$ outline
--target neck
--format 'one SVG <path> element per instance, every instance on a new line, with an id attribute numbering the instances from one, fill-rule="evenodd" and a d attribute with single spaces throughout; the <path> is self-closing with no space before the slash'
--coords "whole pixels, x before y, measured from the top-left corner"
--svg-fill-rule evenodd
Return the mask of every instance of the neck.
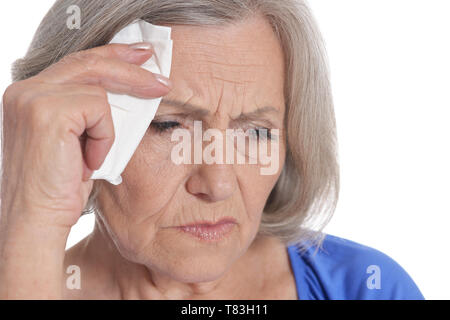
<path id="1" fill-rule="evenodd" d="M 169 299 L 228 299 L 241 295 L 245 295 L 245 284 L 249 282 L 249 277 L 255 277 L 254 267 L 260 271 L 264 265 L 262 251 L 264 247 L 263 243 L 268 239 L 257 237 L 250 246 L 246 253 L 239 258 L 227 271 L 215 280 L 201 283 L 186 283 L 177 281 L 164 274 L 144 265 L 132 262 L 123 257 L 117 249 L 101 221 L 97 220 L 94 230 L 91 235 L 68 251 L 65 265 L 74 264 L 79 265 L 81 269 L 83 282 L 80 294 L 85 298 L 88 292 L 97 298 L 118 299 L 158 299 L 162 300 Z M 264 277 L 258 276 L 257 284 L 261 283 Z"/>

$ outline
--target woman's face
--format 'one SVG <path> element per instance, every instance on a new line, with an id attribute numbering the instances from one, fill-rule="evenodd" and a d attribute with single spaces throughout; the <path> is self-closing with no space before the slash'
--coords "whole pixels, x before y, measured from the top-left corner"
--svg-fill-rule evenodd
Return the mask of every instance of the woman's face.
<path id="1" fill-rule="evenodd" d="M 213 27 L 172 26 L 173 52 L 171 79 L 175 87 L 163 100 L 187 103 L 197 106 L 201 111 L 164 102 L 160 106 L 153 122 L 123 174 L 123 183 L 117 187 L 103 182 L 98 199 L 102 210 L 101 219 L 123 257 L 184 282 L 201 282 L 216 279 L 227 270 L 232 263 L 245 253 L 257 234 L 263 209 L 267 199 L 278 178 L 284 164 L 285 150 L 283 123 L 285 108 L 284 91 L 284 62 L 282 49 L 269 24 L 263 18 L 255 18 L 232 26 Z M 194 121 L 201 121 L 203 132 L 209 128 L 218 129 L 223 135 L 223 156 L 226 148 L 225 129 L 240 129 L 245 130 L 259 128 L 279 129 L 279 142 L 268 140 L 268 151 L 273 143 L 277 144 L 279 161 L 273 174 L 263 175 L 260 169 L 266 165 L 249 163 L 250 149 L 236 151 L 245 157 L 245 163 L 221 164 L 176 164 L 172 156 L 172 150 L 181 140 L 170 141 L 175 129 L 183 129 L 191 133 L 194 146 Z M 237 222 L 222 240 L 204 241 L 175 227 L 202 221 L 216 222 L 225 217 L 232 217 Z M 256 135 L 245 139 L 247 146 L 252 139 L 258 141 Z M 203 142 L 203 151 L 212 142 Z"/>

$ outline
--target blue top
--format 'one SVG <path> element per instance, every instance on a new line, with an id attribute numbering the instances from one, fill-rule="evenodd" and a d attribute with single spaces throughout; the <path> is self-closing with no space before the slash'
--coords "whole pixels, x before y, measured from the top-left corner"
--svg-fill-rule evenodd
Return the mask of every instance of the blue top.
<path id="1" fill-rule="evenodd" d="M 302 300 L 384 300 L 423 300 L 424 298 L 414 281 L 400 265 L 387 255 L 375 249 L 345 239 L 330 235 L 326 235 L 322 245 L 314 256 L 317 247 L 312 247 L 302 254 L 295 245 L 288 246 L 288 252 L 296 283 L 298 298 Z"/>

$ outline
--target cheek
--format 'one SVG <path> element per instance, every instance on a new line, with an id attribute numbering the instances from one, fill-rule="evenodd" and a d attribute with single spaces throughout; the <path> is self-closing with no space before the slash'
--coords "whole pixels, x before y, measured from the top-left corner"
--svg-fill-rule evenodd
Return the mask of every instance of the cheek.
<path id="1" fill-rule="evenodd" d="M 269 195 L 277 181 L 279 175 L 261 175 L 259 167 L 254 168 L 243 168 L 237 170 L 240 190 L 241 195 L 250 219 L 253 221 L 255 220 L 259 220 L 263 211 L 265 204 Z"/>
<path id="2" fill-rule="evenodd" d="M 116 243 L 120 245 L 122 254 L 127 256 L 131 253 L 135 254 L 151 242 L 157 231 L 159 225 L 164 223 L 161 219 L 166 206 L 174 201 L 173 196 L 180 187 L 185 176 L 185 167 L 174 165 L 170 158 L 171 143 L 163 138 L 146 135 L 143 139 L 126 168 L 122 174 L 123 182 L 117 187 L 104 182 L 98 197 L 98 201 L 102 209 L 104 222 L 111 236 L 117 239 Z"/>
<path id="3" fill-rule="evenodd" d="M 181 186 L 186 174 L 186 168 L 174 164 L 170 157 L 173 145 L 168 137 L 155 134 L 148 134 L 144 138 L 129 163 L 123 174 L 123 192 L 127 194 L 127 201 L 133 209 L 129 214 L 142 215 L 147 216 L 159 212 L 169 202 L 171 198 Z"/>
<path id="4" fill-rule="evenodd" d="M 283 140 L 278 147 L 279 152 L 278 161 L 271 171 L 271 174 L 262 174 L 262 169 L 271 167 L 271 165 L 255 165 L 237 166 L 236 172 L 239 182 L 240 192 L 248 212 L 259 218 L 262 213 L 267 200 L 281 173 L 285 162 L 285 144 Z"/>

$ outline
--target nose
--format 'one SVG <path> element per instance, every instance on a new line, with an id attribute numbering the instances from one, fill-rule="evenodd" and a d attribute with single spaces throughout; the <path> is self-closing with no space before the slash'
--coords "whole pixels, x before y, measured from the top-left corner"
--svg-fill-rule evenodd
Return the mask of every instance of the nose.
<path id="1" fill-rule="evenodd" d="M 186 184 L 187 191 L 191 194 L 203 200 L 211 202 L 223 201 L 232 196 L 236 188 L 237 182 L 235 173 L 231 164 L 202 164 L 194 171 L 187 181 Z"/>

